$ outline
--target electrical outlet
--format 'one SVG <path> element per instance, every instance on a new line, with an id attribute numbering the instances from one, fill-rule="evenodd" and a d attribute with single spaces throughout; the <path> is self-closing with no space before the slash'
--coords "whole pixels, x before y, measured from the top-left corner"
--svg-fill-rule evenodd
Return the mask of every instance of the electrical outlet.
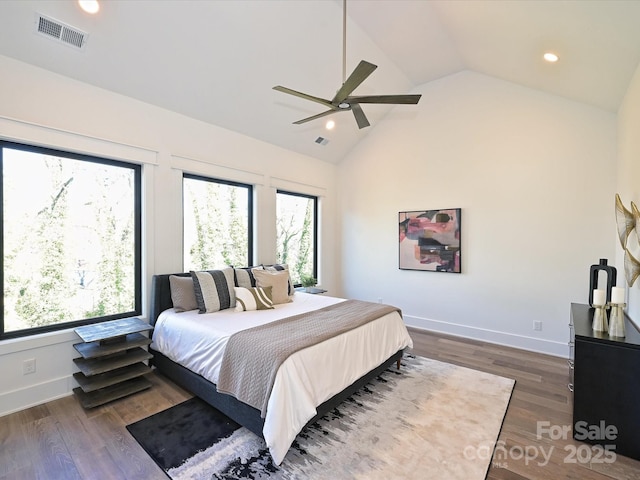
<path id="1" fill-rule="evenodd" d="M 533 327 L 535 331 L 542 331 L 542 321 L 534 321 L 534 327 Z"/>
<path id="2" fill-rule="evenodd" d="M 36 360 L 35 358 L 33 359 L 28 359 L 23 362 L 23 375 L 32 374 L 36 372 Z"/>

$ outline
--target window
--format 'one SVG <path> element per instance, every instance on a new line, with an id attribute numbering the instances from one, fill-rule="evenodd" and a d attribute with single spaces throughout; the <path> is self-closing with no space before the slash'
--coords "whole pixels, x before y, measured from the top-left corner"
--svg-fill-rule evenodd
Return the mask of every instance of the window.
<path id="1" fill-rule="evenodd" d="M 247 266 L 252 264 L 252 199 L 253 189 L 251 185 L 225 181 L 185 174 L 183 178 L 184 270 L 204 270 L 222 267 L 226 265 Z"/>
<path id="2" fill-rule="evenodd" d="M 16 337 L 141 314 L 141 166 L 44 148 L 0 141 L 2 213 L 2 269 L 3 309 L 0 324 L 0 338 Z"/>
<path id="3" fill-rule="evenodd" d="M 317 279 L 317 197 L 308 195 L 282 191 L 277 191 L 277 262 L 288 265 L 292 279 L 295 285 L 300 285 L 303 276 L 311 276 Z"/>

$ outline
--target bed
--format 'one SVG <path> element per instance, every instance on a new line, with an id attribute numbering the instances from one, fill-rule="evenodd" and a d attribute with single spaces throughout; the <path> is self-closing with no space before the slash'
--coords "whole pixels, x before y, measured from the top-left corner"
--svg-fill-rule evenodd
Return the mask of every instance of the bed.
<path id="1" fill-rule="evenodd" d="M 152 364 L 159 372 L 213 406 L 244 427 L 264 438 L 275 463 L 280 464 L 296 436 L 304 427 L 331 410 L 350 395 L 394 363 L 399 366 L 404 349 L 413 346 L 399 312 L 391 312 L 357 327 L 300 350 L 289 356 L 278 368 L 264 408 L 239 401 L 233 394 L 220 393 L 216 384 L 220 378 L 220 361 L 227 349 L 226 344 L 237 330 L 249 331 L 256 325 L 284 322 L 319 311 L 346 306 L 347 300 L 298 292 L 291 296 L 290 303 L 278 304 L 272 309 L 265 311 L 236 312 L 233 308 L 202 314 L 197 311 L 176 312 L 172 300 L 170 279 L 192 277 L 189 273 L 154 275 L 152 282 L 152 298 L 149 322 L 155 327 L 150 351 L 154 355 Z M 209 330 L 214 330 L 215 339 L 208 339 Z M 218 358 L 217 367 L 211 367 L 211 361 Z M 247 357 L 252 353 L 247 348 Z"/>

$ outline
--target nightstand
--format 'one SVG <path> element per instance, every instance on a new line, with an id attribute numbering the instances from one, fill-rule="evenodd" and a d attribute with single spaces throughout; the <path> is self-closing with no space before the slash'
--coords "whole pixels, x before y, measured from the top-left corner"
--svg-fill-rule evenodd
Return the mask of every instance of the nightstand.
<path id="1" fill-rule="evenodd" d="M 80 371 L 73 375 L 80 386 L 73 390 L 84 408 L 92 408 L 151 387 L 151 383 L 144 376 L 152 370 L 145 362 L 153 357 L 144 347 L 151 343 L 151 339 L 142 333 L 153 329 L 150 325 L 137 318 L 128 318 L 79 327 L 74 330 L 83 341 L 73 346 L 82 356 L 73 360 Z"/>
<path id="2" fill-rule="evenodd" d="M 297 287 L 295 290 L 300 292 L 314 294 L 322 294 L 327 292 L 327 290 L 321 288 L 313 287 Z"/>

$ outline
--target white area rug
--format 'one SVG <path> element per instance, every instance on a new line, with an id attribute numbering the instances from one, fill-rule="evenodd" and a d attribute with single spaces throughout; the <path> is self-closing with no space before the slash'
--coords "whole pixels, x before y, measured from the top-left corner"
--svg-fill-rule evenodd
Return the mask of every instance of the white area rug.
<path id="1" fill-rule="evenodd" d="M 335 479 L 400 479 L 483 480 L 489 468 L 494 444 L 497 440 L 515 382 L 509 379 L 420 357 L 405 355 L 400 372 L 393 366 L 317 423 L 302 432 L 280 466 L 274 466 L 262 440 L 243 428 L 190 458 L 182 466 L 166 471 L 175 480 L 189 479 Z"/>

